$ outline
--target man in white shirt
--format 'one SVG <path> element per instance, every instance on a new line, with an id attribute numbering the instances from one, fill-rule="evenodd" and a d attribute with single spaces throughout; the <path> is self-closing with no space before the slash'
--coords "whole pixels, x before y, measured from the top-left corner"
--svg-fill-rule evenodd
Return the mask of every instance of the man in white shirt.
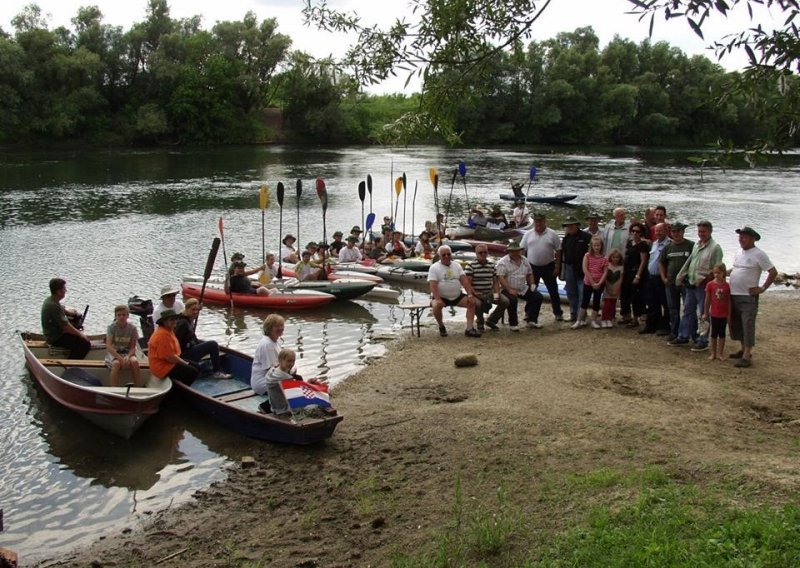
<path id="1" fill-rule="evenodd" d="M 534 223 L 534 229 L 527 232 L 521 240 L 520 245 L 525 252 L 525 256 L 531 267 L 535 284 L 542 278 L 550 296 L 553 313 L 556 321 L 563 321 L 563 313 L 558 288 L 557 278 L 561 270 L 561 241 L 557 233 L 546 226 L 546 216 L 542 213 L 537 213 L 533 215 Z"/>
<path id="2" fill-rule="evenodd" d="M 508 299 L 509 327 L 511 331 L 519 331 L 518 318 L 518 300 L 523 299 L 527 302 L 524 309 L 527 328 L 537 329 L 543 327 L 538 322 L 539 311 L 544 297 L 535 287 L 531 268 L 529 263 L 521 255 L 522 248 L 518 242 L 514 240 L 507 248 L 507 254 L 497 262 L 496 271 L 501 289 L 501 294 Z"/>
<path id="3" fill-rule="evenodd" d="M 750 227 L 746 226 L 736 230 L 739 236 L 739 243 L 742 249 L 735 258 L 732 267 L 729 271 L 732 311 L 729 318 L 731 339 L 741 341 L 741 350 L 735 353 L 731 357 L 739 360 L 735 363 L 736 368 L 750 367 L 753 347 L 755 343 L 755 323 L 758 310 L 758 297 L 770 287 L 777 275 L 777 271 L 767 255 L 754 244 L 760 239 L 760 234 Z M 768 272 L 764 284 L 758 285 L 763 271 Z"/>
<path id="4" fill-rule="evenodd" d="M 339 251 L 339 263 L 350 262 L 360 262 L 362 259 L 361 251 L 355 247 L 358 239 L 355 236 L 351 235 L 346 238 L 346 246 Z"/>
<path id="5" fill-rule="evenodd" d="M 178 314 L 182 313 L 185 309 L 184 303 L 177 299 L 177 295 L 179 291 L 178 287 L 170 286 L 164 286 L 161 290 L 160 302 L 154 309 L 152 316 L 153 322 L 158 322 L 163 311 L 169 309 L 173 310 Z"/>
<path id="6" fill-rule="evenodd" d="M 460 264 L 452 261 L 452 252 L 449 246 L 444 245 L 438 248 L 439 261 L 431 265 L 427 278 L 431 294 L 431 305 L 433 313 L 439 327 L 440 336 L 447 337 L 447 331 L 442 319 L 442 311 L 445 306 L 456 306 L 467 308 L 465 336 L 470 337 L 480 337 L 481 335 L 474 326 L 475 311 L 480 308 L 480 302 Z"/>

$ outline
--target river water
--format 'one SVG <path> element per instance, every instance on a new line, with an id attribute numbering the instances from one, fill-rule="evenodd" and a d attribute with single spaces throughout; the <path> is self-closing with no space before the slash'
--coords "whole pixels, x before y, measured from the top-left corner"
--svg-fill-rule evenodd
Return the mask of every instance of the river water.
<path id="1" fill-rule="evenodd" d="M 620 204 L 638 216 L 648 205 L 666 205 L 669 219 L 693 223 L 709 218 L 729 263 L 738 247 L 734 229 L 747 223 L 762 233 L 761 245 L 782 272 L 800 271 L 796 253 L 800 240 L 800 156 L 789 156 L 757 169 L 701 171 L 687 162 L 691 152 L 584 149 L 570 153 L 553 153 L 539 149 L 349 148 L 229 147 L 215 149 L 22 153 L 0 154 L 0 275 L 5 286 L 0 302 L 0 504 L 5 520 L 0 544 L 18 551 L 27 559 L 57 554 L 102 535 L 112 535 L 224 477 L 226 467 L 261 444 L 218 428 L 171 402 L 129 441 L 118 440 L 52 402 L 33 384 L 24 367 L 16 330 L 39 330 L 39 309 L 51 277 L 61 276 L 68 280 L 67 304 L 81 309 L 88 305 L 87 332 L 100 333 L 113 318 L 113 306 L 136 294 L 155 299 L 162 285 L 178 284 L 182 275 L 201 273 L 220 217 L 224 219 L 226 252 L 243 251 L 248 261 L 258 263 L 262 253 L 262 216 L 258 205 L 259 185 L 268 183 L 272 197 L 265 224 L 266 248 L 276 250 L 280 239 L 276 183 L 286 184 L 282 232 L 299 233 L 300 244 L 323 239 L 323 218 L 313 179 L 324 178 L 328 190 L 327 235 L 363 222 L 357 186 L 370 173 L 373 179 L 372 208 L 380 219 L 397 207 L 397 225 L 419 232 L 425 219 L 433 219 L 436 205 L 428 169 L 438 168 L 440 206 L 450 201 L 452 174 L 460 159 L 467 165 L 466 190 L 459 176 L 452 192 L 452 217 L 461 217 L 468 203 L 498 203 L 497 193 L 509 191 L 509 180 L 527 181 L 531 165 L 539 169 L 531 194 L 578 193 L 573 207 L 540 206 L 555 227 L 569 214 L 581 218 L 595 209 L 606 218 Z M 336 304 L 314 312 L 288 314 L 285 343 L 298 349 L 300 373 L 327 376 L 334 385 L 386 352 L 386 340 L 408 332 L 409 318 L 393 303 L 359 300 Z M 260 338 L 264 311 L 206 307 L 200 318 L 197 334 L 250 353 Z M 423 287 L 403 287 L 400 302 L 428 299 Z M 409 190 L 397 201 L 392 178 L 406 172 Z M 298 177 L 305 183 L 298 201 L 294 184 Z"/>

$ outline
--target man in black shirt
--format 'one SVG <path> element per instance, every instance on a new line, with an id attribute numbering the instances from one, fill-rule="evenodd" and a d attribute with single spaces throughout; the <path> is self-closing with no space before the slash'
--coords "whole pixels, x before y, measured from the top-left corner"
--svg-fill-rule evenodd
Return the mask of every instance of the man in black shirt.
<path id="1" fill-rule="evenodd" d="M 576 321 L 581 303 L 584 285 L 583 281 L 584 277 L 582 266 L 584 256 L 589 249 L 590 235 L 580 229 L 580 222 L 570 215 L 562 224 L 565 230 L 565 235 L 562 239 L 561 248 L 562 270 L 561 276 L 564 281 L 570 308 L 570 321 Z"/>

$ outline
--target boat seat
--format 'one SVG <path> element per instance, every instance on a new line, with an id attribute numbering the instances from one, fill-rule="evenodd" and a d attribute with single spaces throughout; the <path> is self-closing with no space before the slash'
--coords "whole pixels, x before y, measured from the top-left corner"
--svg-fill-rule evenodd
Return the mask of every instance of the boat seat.
<path id="1" fill-rule="evenodd" d="M 236 401 L 252 397 L 256 395 L 256 394 L 253 390 L 248 388 L 239 392 L 221 395 L 215 397 L 216 399 L 227 403 Z"/>
<path id="2" fill-rule="evenodd" d="M 105 361 L 101 359 L 79 359 L 77 360 L 61 358 L 43 358 L 39 360 L 43 365 L 48 366 L 80 367 L 89 368 L 106 368 Z M 149 369 L 149 363 L 140 361 L 139 362 L 140 369 Z"/>

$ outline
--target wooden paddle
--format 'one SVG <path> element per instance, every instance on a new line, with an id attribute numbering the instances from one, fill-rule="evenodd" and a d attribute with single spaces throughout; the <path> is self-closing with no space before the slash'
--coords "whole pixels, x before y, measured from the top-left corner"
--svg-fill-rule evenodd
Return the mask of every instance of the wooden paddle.
<path id="1" fill-rule="evenodd" d="M 297 212 L 297 233 L 296 238 L 297 238 L 296 242 L 300 244 L 300 199 L 302 192 L 302 180 L 298 179 L 296 182 Z"/>
<path id="2" fill-rule="evenodd" d="M 218 223 L 223 252 L 225 272 L 225 277 L 226 281 L 229 285 L 230 276 L 227 261 L 228 263 L 228 259 L 225 247 L 224 238 L 224 225 L 223 218 L 221 215 Z M 232 294 L 230 290 L 230 286 L 228 285 L 228 292 L 230 300 L 230 307 L 233 308 L 233 301 Z"/>
<path id="3" fill-rule="evenodd" d="M 207 260 L 203 275 L 203 281 L 199 297 L 199 305 L 202 305 L 206 285 L 212 273 L 221 240 L 219 237 L 215 237 L 212 242 L 212 245 Z M 192 325 L 196 329 L 197 318 L 196 318 Z"/>
<path id="4" fill-rule="evenodd" d="M 373 183 L 372 178 L 370 174 L 368 174 L 366 179 L 366 183 L 368 194 L 369 192 L 370 209 L 370 213 L 374 212 L 373 211 L 372 198 L 373 187 Z"/>
<path id="5" fill-rule="evenodd" d="M 399 201 L 400 195 L 403 189 L 402 177 L 399 177 L 395 179 L 394 185 L 394 189 L 396 194 L 396 201 L 393 218 L 392 219 L 392 228 L 396 227 L 397 211 L 398 211 Z"/>
<path id="6" fill-rule="evenodd" d="M 284 201 L 285 189 L 283 182 L 278 182 L 277 187 L 277 199 L 279 206 L 279 242 L 278 246 L 279 266 L 277 274 L 277 278 L 280 279 L 283 277 L 282 272 L 282 257 L 281 246 L 283 242 L 282 229 L 282 210 Z"/>
<path id="7" fill-rule="evenodd" d="M 434 194 L 434 201 L 435 205 L 436 215 L 435 225 L 437 234 L 436 233 L 436 238 L 439 239 L 441 238 L 441 228 L 438 219 L 440 211 L 438 195 L 438 188 L 439 178 L 437 170 L 434 168 L 429 168 L 429 177 L 431 182 L 433 186 Z"/>
<path id="8" fill-rule="evenodd" d="M 264 184 L 260 186 L 259 203 L 262 215 L 262 261 L 266 266 L 265 232 L 265 212 L 269 205 L 269 190 L 268 185 Z M 262 270 L 259 276 L 259 280 L 261 284 L 267 284 L 269 280 L 265 270 Z"/>

